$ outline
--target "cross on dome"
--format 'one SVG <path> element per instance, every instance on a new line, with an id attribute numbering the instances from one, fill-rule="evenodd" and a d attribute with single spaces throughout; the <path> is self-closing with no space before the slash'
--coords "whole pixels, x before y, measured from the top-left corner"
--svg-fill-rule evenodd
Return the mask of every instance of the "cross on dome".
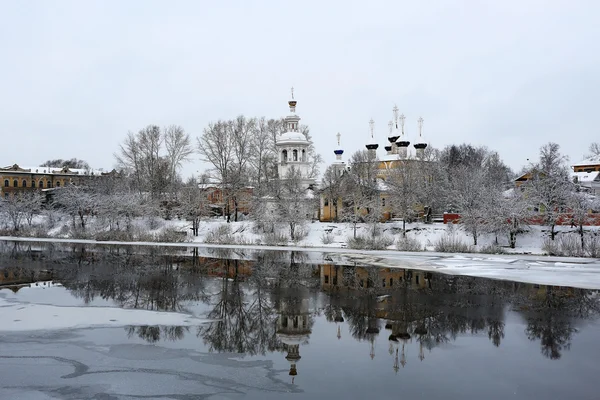
<path id="1" fill-rule="evenodd" d="M 420 118 L 416 121 L 418 122 L 419 136 L 420 138 L 422 135 L 422 131 L 424 120 L 422 117 L 418 117 Z"/>
<path id="2" fill-rule="evenodd" d="M 371 138 L 374 138 L 374 125 L 375 123 L 373 119 L 371 118 L 369 122 L 370 132 Z"/>
<path id="3" fill-rule="evenodd" d="M 337 144 L 339 148 L 340 145 L 341 133 L 340 135 L 339 131 L 336 136 L 337 140 Z"/>

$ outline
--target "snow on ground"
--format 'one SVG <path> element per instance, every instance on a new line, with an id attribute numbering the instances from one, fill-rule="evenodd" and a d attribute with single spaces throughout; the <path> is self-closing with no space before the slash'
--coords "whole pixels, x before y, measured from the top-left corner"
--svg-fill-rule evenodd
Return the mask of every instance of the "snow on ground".
<path id="1" fill-rule="evenodd" d="M 162 312 L 111 307 L 86 307 L 64 306 L 24 302 L 8 298 L 0 293 L 0 313 L 2 320 L 0 331 L 23 331 L 69 329 L 96 327 L 114 327 L 146 325 L 175 326 L 196 326 L 207 321 L 192 315 L 172 312 Z M 20 290 L 41 290 L 33 284 L 30 288 L 23 288 Z"/>

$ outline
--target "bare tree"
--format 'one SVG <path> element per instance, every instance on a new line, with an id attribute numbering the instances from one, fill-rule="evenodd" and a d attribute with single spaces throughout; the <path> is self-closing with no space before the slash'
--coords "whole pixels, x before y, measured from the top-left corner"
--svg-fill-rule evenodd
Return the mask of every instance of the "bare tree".
<path id="1" fill-rule="evenodd" d="M 230 200 L 229 188 L 231 184 L 230 179 L 230 174 L 235 155 L 234 153 L 233 138 L 229 131 L 229 122 L 225 121 L 218 121 L 215 123 L 210 123 L 208 127 L 204 129 L 203 135 L 197 139 L 198 150 L 203 160 L 210 163 L 212 167 L 213 176 L 218 180 L 221 187 L 224 203 L 224 212 L 229 222 L 229 198 Z"/>
<path id="2" fill-rule="evenodd" d="M 191 228 L 193 236 L 198 236 L 201 218 L 202 218 L 210 214 L 208 199 L 203 194 L 199 187 L 196 179 L 192 176 L 186 183 L 182 189 L 178 204 L 177 212 L 184 218 L 193 223 Z"/>
<path id="3" fill-rule="evenodd" d="M 312 202 L 307 192 L 302 183 L 303 178 L 301 172 L 294 167 L 291 167 L 281 183 L 280 189 L 276 196 L 276 211 L 279 221 L 284 223 L 289 226 L 290 239 L 294 240 L 298 239 L 299 228 L 310 218 Z"/>
<path id="4" fill-rule="evenodd" d="M 349 210 L 344 210 L 344 220 L 353 223 L 354 238 L 356 238 L 356 233 L 357 223 L 363 221 L 370 222 L 374 224 L 381 220 L 380 207 L 381 203 L 380 196 L 380 190 L 377 179 L 377 169 L 378 159 L 372 154 L 363 149 L 354 153 L 349 160 L 350 168 L 348 174 L 348 178 L 344 183 L 344 194 Z"/>
<path id="5" fill-rule="evenodd" d="M 188 161 L 193 151 L 190 141 L 189 135 L 184 132 L 183 128 L 174 125 L 163 129 L 155 125 L 150 125 L 134 134 L 129 132 L 123 144 L 120 145 L 119 152 L 115 157 L 120 167 L 129 173 L 133 180 L 137 189 L 141 194 L 145 192 L 150 194 L 153 199 L 158 199 L 164 193 L 168 191 L 174 192 L 179 179 L 178 172 L 183 162 Z"/>
<path id="6" fill-rule="evenodd" d="M 540 148 L 540 159 L 538 163 L 534 165 L 530 172 L 532 177 L 525 184 L 525 188 L 527 197 L 530 201 L 531 206 L 537 208 L 541 213 L 544 224 L 550 227 L 551 238 L 553 241 L 556 235 L 555 227 L 558 220 L 566 208 L 570 194 L 574 188 L 572 183 L 569 178 L 568 168 L 566 164 L 567 158 L 560 153 L 559 145 L 555 143 L 548 143 Z"/>
<path id="7" fill-rule="evenodd" d="M 591 156 L 600 156 L 600 142 L 592 142 L 589 147 L 589 151 Z"/>
<path id="8" fill-rule="evenodd" d="M 177 182 L 177 174 L 183 163 L 190 160 L 190 158 L 194 151 L 189 135 L 184 130 L 181 126 L 171 125 L 164 130 L 164 141 L 166 149 L 166 156 L 169 161 L 169 178 L 171 183 Z"/>
<path id="9" fill-rule="evenodd" d="M 412 220 L 417 214 L 417 208 L 420 198 L 419 191 L 422 187 L 420 180 L 424 178 L 420 173 L 422 162 L 415 160 L 403 160 L 398 162 L 390 172 L 386 181 L 389 187 L 391 201 L 393 206 L 392 208 L 394 215 L 401 217 L 403 221 L 403 236 L 406 237 L 406 220 Z"/>
<path id="10" fill-rule="evenodd" d="M 321 193 L 325 198 L 329 205 L 330 213 L 330 217 L 333 216 L 333 220 L 337 222 L 341 213 L 341 208 L 339 203 L 343 200 L 343 182 L 346 178 L 343 174 L 344 171 L 339 169 L 336 165 L 329 165 L 326 169 L 323 175 L 322 182 Z"/>

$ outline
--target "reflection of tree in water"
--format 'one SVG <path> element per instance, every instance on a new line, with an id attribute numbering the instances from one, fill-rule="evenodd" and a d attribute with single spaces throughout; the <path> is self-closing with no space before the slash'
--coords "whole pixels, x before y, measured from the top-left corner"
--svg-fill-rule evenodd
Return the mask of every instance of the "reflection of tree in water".
<path id="1" fill-rule="evenodd" d="M 129 338 L 137 336 L 151 343 L 155 343 L 164 340 L 174 341 L 181 340 L 189 330 L 189 327 L 175 326 L 150 326 L 147 325 L 143 326 L 130 326 L 125 328 Z"/>
<path id="2" fill-rule="evenodd" d="M 541 352 L 544 356 L 553 359 L 560 359 L 564 350 L 570 350 L 572 335 L 578 331 L 574 325 L 576 321 L 598 315 L 600 311 L 600 305 L 595 297 L 587 290 L 568 288 L 561 290 L 548 286 L 537 291 L 535 295 L 530 297 L 523 308 L 527 323 L 525 333 L 530 340 L 540 340 Z"/>

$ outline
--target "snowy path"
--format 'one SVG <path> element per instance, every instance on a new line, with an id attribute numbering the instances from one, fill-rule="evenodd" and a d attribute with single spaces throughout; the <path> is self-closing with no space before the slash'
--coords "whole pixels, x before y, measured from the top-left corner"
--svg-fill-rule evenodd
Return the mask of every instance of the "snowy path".
<path id="1" fill-rule="evenodd" d="M 390 250 L 381 251 L 357 250 L 341 248 L 323 247 L 263 246 L 249 245 L 219 245 L 193 242 L 183 243 L 131 242 L 43 238 L 0 237 L 0 240 L 26 242 L 74 243 L 100 245 L 116 245 L 157 246 L 187 248 L 191 247 L 257 251 L 265 250 L 319 253 L 314 261 L 325 261 L 342 264 L 352 261 L 362 264 L 394 268 L 409 268 L 451 274 L 509 280 L 530 283 L 565 286 L 593 289 L 600 289 L 600 259 L 559 257 L 508 254 L 504 255 L 468 254 L 458 254 L 427 252 L 402 252 Z"/>

